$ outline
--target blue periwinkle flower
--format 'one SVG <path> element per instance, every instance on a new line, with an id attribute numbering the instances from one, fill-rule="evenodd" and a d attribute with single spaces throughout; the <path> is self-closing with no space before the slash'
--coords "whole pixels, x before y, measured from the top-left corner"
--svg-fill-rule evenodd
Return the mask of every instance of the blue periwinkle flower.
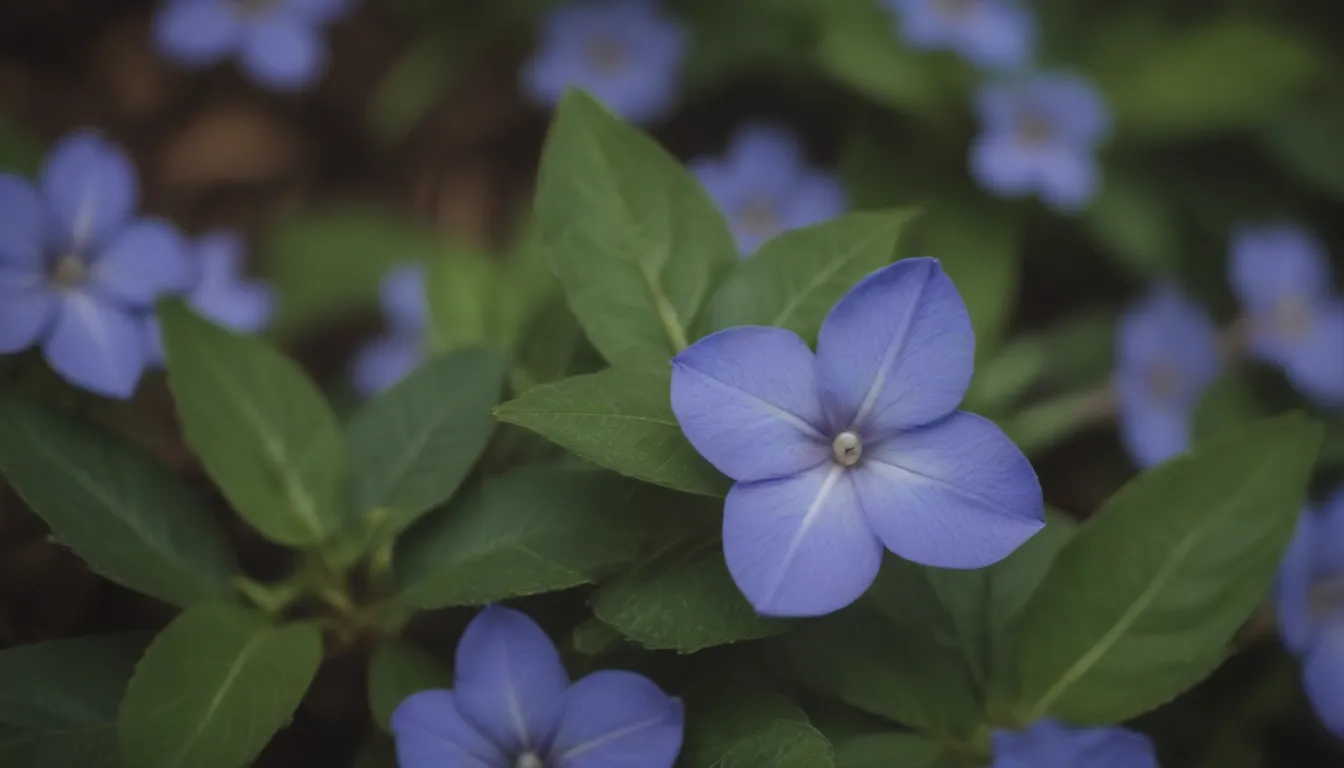
<path id="1" fill-rule="evenodd" d="M 418 692 L 399 704 L 391 721 L 400 768 L 672 768 L 682 746 L 684 723 L 682 702 L 663 693 L 653 682 L 634 672 L 607 670 L 595 672 L 571 683 L 553 643 L 529 617 L 515 610 L 494 606 L 483 609 L 467 627 L 457 647 L 454 689 Z"/>
<path id="2" fill-rule="evenodd" d="M 322 34 L 324 26 L 349 10 L 354 0 L 168 0 L 155 17 L 154 38 L 157 46 L 166 56 L 185 66 L 200 67 L 212 65 L 235 55 L 244 69 L 257 83 L 276 90 L 289 91 L 307 87 L 321 75 L 327 63 L 328 49 Z"/>
<path id="3" fill-rule="evenodd" d="M 1200 397 L 1220 372 L 1218 332 L 1208 314 L 1168 283 L 1156 286 L 1122 316 L 1117 329 L 1117 356 L 1114 386 L 1119 408 L 1119 427 L 1124 445 L 1139 467 L 1149 467 L 1184 452 L 1189 445 L 1191 417 Z"/>
<path id="4" fill-rule="evenodd" d="M 68 135 L 51 149 L 36 185 L 14 174 L 0 174 L 0 354 L 13 353 L 40 343 L 51 367 L 73 384 L 102 395 L 123 399 L 131 397 L 148 361 L 142 319 L 160 295 L 185 290 L 191 275 L 180 234 L 166 222 L 135 217 L 139 194 L 137 174 L 127 156 L 93 130 Z"/>
<path id="5" fill-rule="evenodd" d="M 911 47 L 921 50 L 953 50 L 977 66 L 986 69 L 1014 68 L 1026 64 L 1032 56 L 1037 30 L 1034 16 L 1014 0 L 884 0 L 885 4 L 898 14 L 903 37 Z"/>
<path id="6" fill-rule="evenodd" d="M 1008 555 L 1045 525 L 1041 489 L 1030 462 L 998 427 L 980 416 L 956 410 L 972 380 L 974 336 L 965 304 L 936 259 L 911 257 L 867 276 L 834 306 L 821 327 L 815 355 L 801 338 L 781 328 L 750 326 L 726 329 L 701 339 L 673 359 L 671 405 L 687 438 L 708 461 L 736 482 L 726 499 L 723 536 L 727 565 L 738 586 L 757 611 L 765 615 L 810 616 L 833 612 L 855 601 L 876 579 L 884 546 L 906 559 L 931 566 L 967 569 L 987 566 Z"/>
<path id="7" fill-rule="evenodd" d="M 1159 768 L 1154 746 L 1146 735 L 1120 727 L 1074 728 L 1046 718 L 1021 731 L 998 730 L 993 735 L 993 761 L 990 768 Z"/>
<path id="8" fill-rule="evenodd" d="M 194 254 L 194 277 L 186 295 L 187 304 L 200 315 L 224 327 L 243 333 L 256 333 L 264 329 L 273 316 L 276 302 L 274 292 L 269 285 L 246 277 L 242 272 L 245 249 L 242 239 L 234 233 L 214 230 L 200 237 L 192 247 Z M 146 316 L 146 338 L 150 363 L 161 363 L 163 359 L 162 341 L 157 317 L 151 313 Z"/>
<path id="9" fill-rule="evenodd" d="M 970 150 L 970 173 L 986 190 L 1006 198 L 1037 194 L 1046 204 L 1059 211 L 1076 211 L 1088 205 L 1099 187 L 1100 169 L 1095 156 L 1097 146 L 1109 135 L 1111 120 L 1109 110 L 1097 89 L 1079 74 L 1055 72 L 1033 75 L 1017 81 L 987 84 L 981 88 L 976 105 L 983 129 Z"/>
<path id="10" fill-rule="evenodd" d="M 555 8 L 542 20 L 540 47 L 523 70 L 522 79 L 525 90 L 538 102 L 549 107 L 557 103 L 567 88 L 574 87 L 587 91 L 621 117 L 632 122 L 650 122 L 662 118 L 675 105 L 682 61 L 688 48 L 687 32 L 680 24 L 663 16 L 654 0 L 597 0 Z"/>
<path id="11" fill-rule="evenodd" d="M 814 170 L 807 165 L 803 147 L 795 136 L 782 127 L 765 124 L 750 124 L 739 129 L 722 158 L 700 158 L 690 165 L 710 196 L 727 218 L 742 255 L 750 255 L 764 242 L 787 230 L 821 222 L 843 213 L 848 205 L 844 188 L 834 174 Z"/>
<path id="12" fill-rule="evenodd" d="M 385 277 L 380 290 L 380 302 L 385 320 L 386 332 L 367 344 L 356 356 L 352 372 L 352 379 L 356 390 L 366 396 L 376 394 L 401 380 L 424 360 L 429 323 L 428 307 L 424 287 L 424 267 L 420 264 L 409 264 L 395 268 Z"/>
<path id="13" fill-rule="evenodd" d="M 1247 348 L 1250 355 L 1283 368 L 1290 381 L 1303 393 L 1330 406 L 1344 403 L 1344 303 L 1335 294 L 1329 261 L 1324 245 L 1310 234 L 1294 226 L 1278 225 L 1255 228 L 1242 228 L 1234 233 L 1231 247 L 1230 282 L 1246 313 Z"/>
<path id="14" fill-rule="evenodd" d="M 1303 658 L 1302 674 L 1305 692 L 1322 723 L 1338 736 L 1344 737 L 1344 489 L 1339 489 L 1321 505 L 1304 509 L 1294 537 L 1285 554 L 1276 587 L 1276 598 L 1280 632 L 1285 647 Z"/>

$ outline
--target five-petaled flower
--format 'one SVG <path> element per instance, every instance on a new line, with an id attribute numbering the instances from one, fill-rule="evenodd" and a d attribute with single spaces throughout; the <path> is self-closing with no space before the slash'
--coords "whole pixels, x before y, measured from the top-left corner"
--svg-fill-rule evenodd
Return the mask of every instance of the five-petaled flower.
<path id="1" fill-rule="evenodd" d="M 757 611 L 765 615 L 806 616 L 826 614 L 854 602 L 876 579 L 884 546 L 906 559 L 932 566 L 967 569 L 987 566 L 1008 555 L 1045 525 L 1041 489 L 1030 462 L 998 427 L 981 417 L 956 410 L 972 380 L 974 336 L 965 304 L 936 259 L 911 257 L 867 276 L 834 306 L 821 327 L 815 355 L 801 338 L 781 328 L 751 326 L 731 328 L 701 339 L 673 359 L 671 405 L 687 438 L 708 461 L 737 482 L 727 496 L 723 526 L 724 555 L 735 582 Z"/>
<path id="2" fill-rule="evenodd" d="M 123 399 L 132 395 L 148 361 L 142 319 L 160 295 L 185 290 L 191 278 L 182 237 L 166 222 L 135 217 L 139 194 L 137 173 L 125 154 L 93 131 L 77 131 L 52 147 L 36 186 L 13 174 L 0 174 L 0 353 L 17 352 L 40 342 L 50 366 L 73 384 L 100 394 Z"/>
<path id="3" fill-rule="evenodd" d="M 749 124 L 738 131 L 723 158 L 700 158 L 690 165 L 708 193 L 728 219 L 742 255 L 750 255 L 764 242 L 787 230 L 821 222 L 843 213 L 847 204 L 844 189 L 835 175 L 808 168 L 803 148 L 795 137 L 782 127 L 764 124 Z"/>
<path id="4" fill-rule="evenodd" d="M 1344 737 L 1344 488 L 1340 488 L 1321 505 L 1303 509 L 1295 535 L 1284 556 L 1276 587 L 1276 600 L 1280 632 L 1285 648 L 1303 658 L 1302 674 L 1305 692 L 1322 723 L 1337 735 Z"/>
<path id="5" fill-rule="evenodd" d="M 573 87 L 585 90 L 623 118 L 632 122 L 651 122 L 664 116 L 675 105 L 681 65 L 687 49 L 687 34 L 680 24 L 662 16 L 655 0 L 598 0 L 554 8 L 542 21 L 540 46 L 521 74 L 525 88 L 536 101 L 549 107 L 557 103 L 566 89 Z"/>
<path id="6" fill-rule="evenodd" d="M 1035 193 L 1050 207 L 1062 211 L 1076 211 L 1090 202 L 1099 187 L 1100 171 L 1095 155 L 1097 146 L 1109 135 L 1111 118 L 1107 107 L 1096 87 L 1078 75 L 1069 73 L 1041 73 L 1021 80 L 983 85 L 976 104 L 983 130 L 970 149 L 970 172 L 985 189 L 1004 197 L 1020 197 Z"/>
<path id="7" fill-rule="evenodd" d="M 990 768 L 1160 768 L 1154 747 L 1147 735 L 1120 727 L 1074 728 L 1049 719 L 1043 719 L 1022 731 L 998 730 L 993 735 L 993 761 Z"/>
<path id="8" fill-rule="evenodd" d="M 212 65 L 230 56 L 237 56 L 244 70 L 260 84 L 278 90 L 294 90 L 306 87 L 319 77 L 326 65 L 328 54 L 322 31 L 323 26 L 347 12 L 354 0 L 169 0 L 159 11 L 155 20 L 154 36 L 157 46 L 166 56 L 183 65 L 197 67 Z"/>
<path id="9" fill-rule="evenodd" d="M 367 344 L 357 353 L 351 374 L 354 387 L 360 393 L 367 396 L 375 394 L 400 381 L 423 361 L 429 324 L 428 307 L 424 289 L 424 267 L 420 264 L 406 264 L 393 269 L 384 279 L 380 291 L 380 302 L 386 325 L 385 333 Z"/>
<path id="10" fill-rule="evenodd" d="M 651 680 L 630 671 L 600 670 L 571 683 L 553 643 L 528 616 L 510 609 L 494 606 L 483 609 L 470 623 L 457 646 L 454 689 L 418 692 L 399 704 L 391 721 L 400 768 L 439 768 L 445 766 L 480 768 L 671 768 L 680 752 L 685 718 L 681 702 L 663 693 Z"/>
<path id="11" fill-rule="evenodd" d="M 1013 0 L 883 0 L 887 5 L 899 15 L 901 31 L 905 40 L 911 47 L 921 50 L 952 50 L 977 66 L 986 69 L 1006 69 L 1025 65 L 1032 56 L 1037 32 L 1034 15 Z"/>
<path id="12" fill-rule="evenodd" d="M 1184 452 L 1188 448 L 1191 417 L 1201 395 L 1221 371 L 1217 329 L 1202 308 L 1183 297 L 1173 285 L 1163 283 L 1154 287 L 1122 316 L 1117 328 L 1114 386 L 1119 412 L 1119 427 L 1123 444 L 1137 464 L 1146 468 Z"/>
<path id="13" fill-rule="evenodd" d="M 1231 285 L 1246 314 L 1247 351 L 1252 356 L 1281 367 L 1296 388 L 1312 398 L 1329 405 L 1344 403 L 1344 304 L 1335 293 L 1329 260 L 1324 245 L 1309 233 L 1292 226 L 1280 225 L 1236 230 L 1233 236 L 1229 266 Z"/>
<path id="14" fill-rule="evenodd" d="M 244 243 L 236 234 L 224 231 L 212 231 L 202 236 L 192 245 L 194 278 L 186 296 L 187 303 L 200 315 L 224 327 L 243 333 L 259 333 L 269 322 L 275 310 L 275 296 L 271 287 L 258 281 L 248 279 L 243 275 Z M 146 315 L 146 337 L 150 363 L 161 363 L 163 358 L 162 342 L 158 320 L 154 312 Z"/>

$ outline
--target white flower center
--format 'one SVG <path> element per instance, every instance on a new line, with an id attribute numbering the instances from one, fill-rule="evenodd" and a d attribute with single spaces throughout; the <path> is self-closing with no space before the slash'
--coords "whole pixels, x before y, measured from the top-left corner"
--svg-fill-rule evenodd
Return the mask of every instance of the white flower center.
<path id="1" fill-rule="evenodd" d="M 518 756 L 514 764 L 514 768 L 545 768 L 542 758 L 533 752 L 527 752 Z"/>
<path id="2" fill-rule="evenodd" d="M 849 431 L 845 431 L 836 436 L 832 445 L 833 452 L 837 462 L 846 467 L 852 466 L 858 462 L 862 454 L 862 445 L 860 437 L 856 433 Z"/>
<path id="3" fill-rule="evenodd" d="M 627 65 L 627 57 L 625 49 L 621 42 L 606 36 L 595 36 L 587 45 L 586 58 L 595 71 L 608 74 L 622 71 Z"/>
<path id="4" fill-rule="evenodd" d="M 1016 132 L 1018 143 L 1024 146 L 1034 147 L 1048 144 L 1052 139 L 1055 132 L 1052 122 L 1046 116 L 1035 110 L 1029 109 L 1021 114 L 1016 121 Z"/>
<path id="5" fill-rule="evenodd" d="M 70 253 L 57 258 L 50 274 L 53 285 L 58 289 L 67 290 L 77 287 L 87 279 L 87 267 L 83 260 L 75 253 Z"/>

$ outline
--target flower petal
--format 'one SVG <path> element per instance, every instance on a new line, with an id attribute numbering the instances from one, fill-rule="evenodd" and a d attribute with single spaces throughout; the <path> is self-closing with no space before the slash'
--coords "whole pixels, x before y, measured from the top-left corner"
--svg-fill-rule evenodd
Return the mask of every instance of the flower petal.
<path id="1" fill-rule="evenodd" d="M 1029 59 L 1035 43 L 1036 35 L 1035 16 L 1011 3 L 980 3 L 968 16 L 958 32 L 959 43 L 958 49 L 966 58 L 978 66 L 988 69 L 1000 69 L 1018 67 Z"/>
<path id="2" fill-rule="evenodd" d="M 275 310 L 275 292 L 265 284 L 242 277 L 243 241 L 234 234 L 220 231 L 204 235 L 197 243 L 198 278 L 189 298 L 191 305 L 204 316 L 219 324 L 240 332 L 258 332 L 268 323 Z"/>
<path id="3" fill-rule="evenodd" d="M 71 383 L 96 393 L 120 399 L 129 399 L 134 392 L 146 363 L 141 320 L 114 303 L 85 292 L 70 292 L 60 300 L 54 326 L 44 345 L 45 357 L 53 368 Z"/>
<path id="4" fill-rule="evenodd" d="M 867 439 L 934 422 L 952 412 L 963 398 L 973 373 L 974 336 L 965 303 L 935 258 L 909 258 L 886 267 L 864 279 L 836 304 L 823 323 L 817 345 L 817 375 L 823 403 L 833 431 L 858 428 Z"/>
<path id="5" fill-rule="evenodd" d="M 354 4 L 354 0 L 283 0 L 285 8 L 291 12 L 314 23 L 322 24 L 329 23 L 349 12 Z"/>
<path id="6" fill-rule="evenodd" d="M 6 265 L 31 269 L 40 269 L 43 263 L 45 234 L 43 229 L 45 213 L 42 202 L 33 186 L 25 179 L 14 174 L 0 173 L 0 266 Z"/>
<path id="7" fill-rule="evenodd" d="M 723 526 L 723 542 L 728 568 L 741 591 L 760 614 L 775 616 L 816 616 L 830 613 L 851 604 L 864 593 L 878 575 L 883 548 L 861 512 L 847 469 L 830 462 L 790 477 L 735 485 L 727 496 Z"/>
<path id="8" fill-rule="evenodd" d="M 877 445 L 865 445 L 863 456 L 853 474 L 858 500 L 871 527 L 888 549 L 908 560 L 935 567 L 968 569 L 989 566 L 1010 554 L 1045 525 L 1041 486 L 1029 461 L 995 424 L 977 415 L 959 411 L 941 422 L 893 437 Z"/>
<path id="9" fill-rule="evenodd" d="M 554 644 L 538 625 L 523 613 L 499 606 L 491 606 L 482 610 L 468 625 L 457 647 L 455 700 L 464 717 L 511 755 L 544 746 L 560 717 L 569 680 Z"/>
<path id="10" fill-rule="evenodd" d="M 0 266 L 0 354 L 9 354 L 23 350 L 35 343 L 49 328 L 58 307 L 58 297 L 43 284 L 41 275 L 29 272 L 10 269 Z"/>
<path id="11" fill-rule="evenodd" d="M 79 130 L 58 141 L 48 155 L 40 177 L 43 196 L 56 218 L 56 231 L 49 232 L 56 246 L 82 248 L 98 244 L 130 218 L 138 202 L 138 177 L 134 167 L 124 153 L 94 130 Z"/>
<path id="12" fill-rule="evenodd" d="M 1332 278 L 1328 254 L 1324 245 L 1317 237 L 1297 226 L 1281 224 L 1272 226 L 1240 227 L 1232 233 L 1228 267 L 1230 284 L 1239 301 L 1256 314 L 1271 312 L 1282 299 L 1294 297 L 1309 300 L 1324 298 L 1331 290 Z"/>
<path id="13" fill-rule="evenodd" d="M 425 270 L 423 264 L 405 264 L 397 267 L 387 273 L 380 286 L 380 304 L 390 327 L 398 333 L 419 334 L 425 331 L 429 324 L 429 312 L 425 289 Z"/>
<path id="14" fill-rule="evenodd" d="M 388 388 L 402 379 L 418 366 L 423 358 L 423 345 L 418 338 L 396 335 L 377 338 L 366 345 L 357 353 L 351 375 L 353 385 L 358 392 L 366 396 L 371 396 Z"/>
<path id="15" fill-rule="evenodd" d="M 1285 646 L 1294 653 L 1303 653 L 1316 635 L 1317 623 L 1311 612 L 1311 591 L 1317 575 L 1317 564 L 1314 555 L 1321 533 L 1318 529 L 1318 512 L 1308 509 L 1300 516 L 1294 536 L 1286 550 L 1279 568 L 1275 585 L 1275 604 L 1280 634 Z"/>
<path id="16" fill-rule="evenodd" d="M 427 690 L 413 694 L 398 705 L 391 717 L 391 730 L 395 738 L 398 765 L 402 768 L 496 768 L 508 764 L 508 759 L 493 743 L 462 717 L 450 690 Z"/>
<path id="17" fill-rule="evenodd" d="M 1058 212 L 1075 212 L 1083 209 L 1091 202 L 1097 191 L 1101 171 L 1091 152 L 1064 146 L 1057 146 L 1040 153 L 1039 180 L 1039 191 L 1042 201 Z"/>
<path id="18" fill-rule="evenodd" d="M 986 132 L 976 139 L 971 146 L 969 158 L 969 172 L 978 184 L 988 191 L 1003 197 L 1021 197 L 1037 187 L 1040 174 L 1036 155 L 1023 148 L 1017 138 L 1010 134 Z"/>
<path id="19" fill-rule="evenodd" d="M 727 150 L 728 161 L 744 178 L 752 180 L 751 186 L 764 193 L 776 193 L 792 184 L 800 168 L 804 167 L 806 159 L 804 149 L 796 135 L 782 125 L 761 122 L 746 124 L 736 132 Z"/>
<path id="20" fill-rule="evenodd" d="M 1344 403 L 1344 302 L 1333 300 L 1324 303 L 1316 309 L 1315 316 L 1310 328 L 1302 338 L 1280 343 L 1277 357 L 1292 384 L 1302 393 L 1324 405 L 1335 406 Z"/>
<path id="21" fill-rule="evenodd" d="M 998 730 L 993 735 L 994 768 L 1059 768 L 1081 766 L 1088 768 L 1159 768 L 1152 741 L 1146 735 L 1120 727 L 1104 727 L 1086 728 L 1066 726 L 1052 719 L 1041 719 L 1024 731 Z"/>
<path id="22" fill-rule="evenodd" d="M 804 170 L 782 201 L 780 213 L 781 225 L 784 230 L 804 227 L 823 222 L 843 214 L 847 207 L 847 197 L 843 186 L 833 174 Z"/>
<path id="23" fill-rule="evenodd" d="M 327 47 L 319 31 L 306 21 L 288 13 L 273 13 L 257 19 L 244 30 L 241 53 L 241 60 L 245 68 L 260 84 L 278 90 L 298 90 L 311 84 L 322 74 L 327 62 Z"/>
<path id="24" fill-rule="evenodd" d="M 780 328 L 750 326 L 726 329 L 703 338 L 673 358 L 671 404 L 684 433 L 697 450 L 718 469 L 736 480 L 760 480 L 787 476 L 823 463 L 830 455 L 830 442 L 815 425 L 823 423 L 816 391 L 814 359 L 806 344 L 794 333 Z"/>
<path id="25" fill-rule="evenodd" d="M 1344 737 L 1344 623 L 1337 619 L 1326 627 L 1306 654 L 1303 670 L 1303 682 L 1306 694 L 1321 722 L 1334 734 Z"/>
<path id="26" fill-rule="evenodd" d="M 105 249 L 93 259 L 90 270 L 91 287 L 100 294 L 137 307 L 146 307 L 163 295 L 184 291 L 189 285 L 194 273 L 186 254 L 186 244 L 174 227 L 166 222 L 143 218 L 116 234 Z"/>
<path id="27" fill-rule="evenodd" d="M 1157 465 L 1183 453 L 1189 448 L 1191 411 L 1178 405 L 1152 404 L 1145 402 L 1127 402 L 1122 396 L 1118 425 L 1122 443 L 1137 466 L 1147 468 Z"/>
<path id="28" fill-rule="evenodd" d="M 156 46 L 169 58 L 187 66 L 204 66 L 221 60 L 236 48 L 240 40 L 239 14 L 228 2 L 198 2 L 187 0 L 178 0 L 163 5 L 154 20 L 153 36 Z"/>
<path id="29" fill-rule="evenodd" d="M 576 682 L 566 695 L 564 711 L 551 748 L 552 759 L 548 764 L 560 768 L 625 768 L 630 765 L 645 768 L 671 768 L 676 760 L 682 744 L 684 726 L 684 710 L 680 701 L 667 695 L 650 680 L 631 671 L 605 670 L 593 673 Z"/>

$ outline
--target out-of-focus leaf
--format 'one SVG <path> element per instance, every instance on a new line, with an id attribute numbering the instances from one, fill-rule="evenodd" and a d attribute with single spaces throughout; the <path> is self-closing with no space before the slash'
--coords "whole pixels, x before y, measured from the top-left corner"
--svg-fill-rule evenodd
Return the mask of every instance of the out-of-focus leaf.
<path id="1" fill-rule="evenodd" d="M 368 118 L 374 133 L 383 142 L 393 144 L 403 139 L 444 97 L 470 58 L 492 30 L 478 24 L 466 25 L 451 24 L 439 26 L 416 39 L 398 58 L 383 76 L 370 99 Z"/>
<path id="2" fill-rule="evenodd" d="M 1337 201 L 1344 200 L 1344 144 L 1340 138 L 1344 133 L 1344 95 L 1337 95 L 1328 100 L 1312 100 L 1300 107 L 1276 115 L 1260 135 L 1263 144 L 1274 157 L 1302 181 L 1331 196 Z"/>
<path id="3" fill-rule="evenodd" d="M 1178 213 L 1164 196 L 1157 183 L 1124 170 L 1125 162 L 1116 162 L 1108 169 L 1100 192 L 1082 215 L 1082 220 L 1096 239 L 1117 263 L 1143 277 L 1153 277 L 1174 272 L 1181 252 Z"/>
<path id="4" fill-rule="evenodd" d="M 32 176 L 37 172 L 41 162 L 43 147 L 40 139 L 22 127 L 8 114 L 0 111 L 0 172 L 7 171 L 26 176 Z"/>

